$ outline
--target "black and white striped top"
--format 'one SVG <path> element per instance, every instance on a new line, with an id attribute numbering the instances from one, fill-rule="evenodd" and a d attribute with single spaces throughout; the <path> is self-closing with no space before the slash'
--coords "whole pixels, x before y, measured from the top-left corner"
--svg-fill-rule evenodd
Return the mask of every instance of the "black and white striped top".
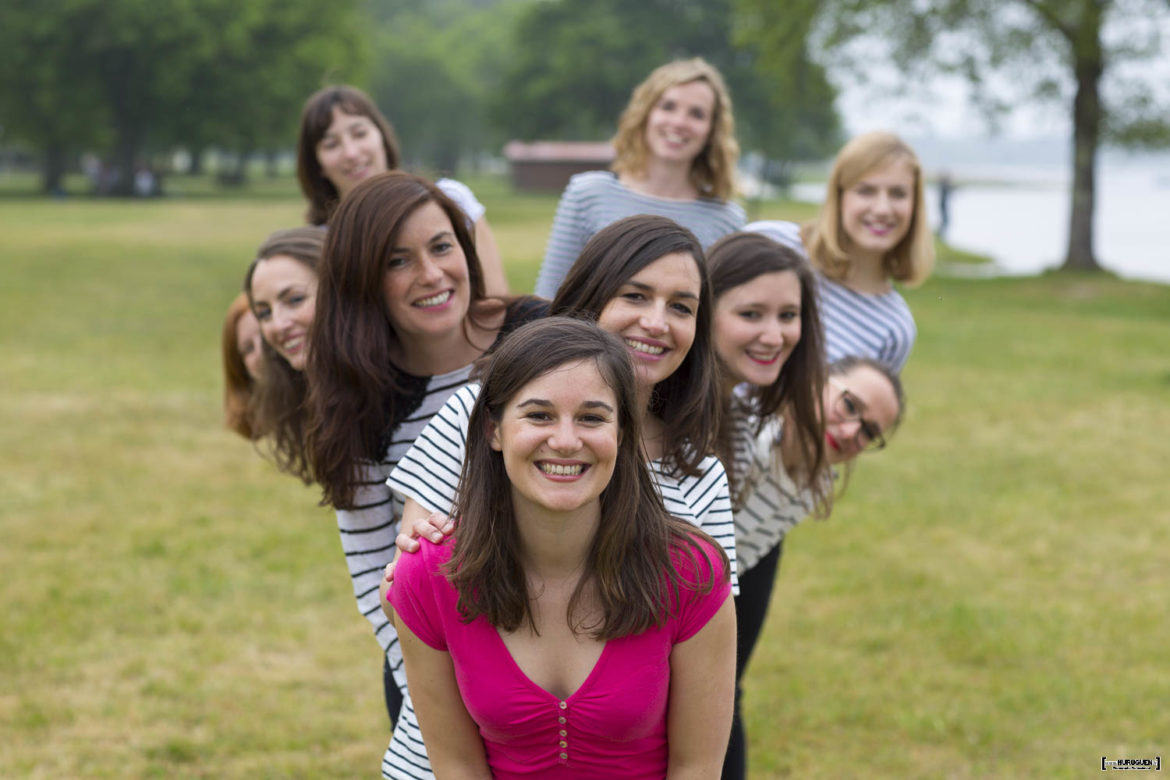
<path id="1" fill-rule="evenodd" d="M 737 203 L 709 198 L 682 200 L 655 197 L 635 192 L 620 182 L 614 173 L 606 171 L 591 171 L 572 176 L 560 199 L 535 288 L 535 294 L 551 299 L 589 239 L 604 227 L 623 218 L 643 214 L 649 214 L 667 217 L 692 231 L 705 249 L 723 236 L 741 228 L 746 219 L 744 210 Z"/>
<path id="2" fill-rule="evenodd" d="M 784 470 L 778 447 L 781 440 L 783 419 L 775 416 L 769 417 L 757 434 L 759 417 L 753 412 L 751 401 L 738 395 L 731 402 L 733 458 L 732 470 L 738 486 L 738 506 L 734 514 L 739 574 L 744 574 L 753 567 L 782 540 L 788 531 L 812 513 L 815 506 L 811 491 L 798 487 Z"/>
<path id="3" fill-rule="evenodd" d="M 916 339 L 916 325 L 912 314 L 902 295 L 894 288 L 879 294 L 858 292 L 827 278 L 818 271 L 817 276 L 820 312 L 825 335 L 827 360 L 831 362 L 850 355 L 875 359 L 900 372 L 909 358 Z M 804 252 L 798 224 L 781 221 L 759 221 L 748 224 L 744 229 L 765 235 L 780 243 Z"/>

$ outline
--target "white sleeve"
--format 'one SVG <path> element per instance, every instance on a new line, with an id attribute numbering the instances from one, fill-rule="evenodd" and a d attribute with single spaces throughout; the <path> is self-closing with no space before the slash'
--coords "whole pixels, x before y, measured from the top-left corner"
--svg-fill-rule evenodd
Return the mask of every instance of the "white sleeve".
<path id="1" fill-rule="evenodd" d="M 590 237 L 583 221 L 582 195 L 580 182 L 574 177 L 564 191 L 559 202 L 541 266 L 535 286 L 535 295 L 552 300 L 564 279 Z"/>
<path id="2" fill-rule="evenodd" d="M 485 214 L 486 210 L 482 203 L 478 201 L 471 189 L 464 184 L 454 179 L 443 178 L 436 181 L 435 185 L 454 201 L 468 217 L 472 226 Z"/>
<path id="3" fill-rule="evenodd" d="M 388 481 L 389 488 L 415 501 L 427 510 L 450 515 L 453 510 L 466 449 L 466 439 L 470 415 L 480 388 L 478 382 L 461 387 L 431 419 L 404 456 L 400 458 Z"/>
<path id="4" fill-rule="evenodd" d="M 743 231 L 755 232 L 766 236 L 785 246 L 799 251 L 802 255 L 806 255 L 800 234 L 800 227 L 797 223 L 777 220 L 763 220 L 750 223 L 744 226 Z"/>

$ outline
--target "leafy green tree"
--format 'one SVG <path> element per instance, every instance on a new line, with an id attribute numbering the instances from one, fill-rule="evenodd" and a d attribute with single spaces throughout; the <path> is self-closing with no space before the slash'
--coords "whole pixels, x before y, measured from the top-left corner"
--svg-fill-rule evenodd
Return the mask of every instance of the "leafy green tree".
<path id="1" fill-rule="evenodd" d="M 766 70 L 766 60 L 742 33 L 729 0 L 645 0 L 635 3 L 618 0 L 556 0 L 530 5 L 520 20 L 515 33 L 515 58 L 492 108 L 495 120 L 517 138 L 601 139 L 611 136 L 634 87 L 654 68 L 677 57 L 702 56 L 721 70 L 731 89 L 741 144 L 775 158 L 792 159 L 822 156 L 838 143 L 839 123 L 833 105 L 834 92 L 821 67 L 808 58 L 802 37 L 785 50 L 787 70 Z"/>
<path id="2" fill-rule="evenodd" d="M 1073 137 L 1072 207 L 1064 268 L 1096 270 L 1093 225 L 1097 152 L 1106 140 L 1130 146 L 1156 146 L 1170 143 L 1169 111 L 1158 99 L 1142 65 L 1158 61 L 1169 10 L 1165 0 L 801 0 L 779 5 L 771 0 L 737 0 L 744 35 L 766 56 L 784 49 L 795 30 L 811 26 L 824 55 L 844 71 L 860 73 L 860 62 L 851 62 L 851 46 L 862 40 L 871 45 L 863 56 L 873 61 L 872 40 L 884 41 L 891 59 L 913 84 L 939 73 L 963 75 L 971 84 L 977 104 L 991 115 L 1022 99 L 1060 101 L 1069 111 Z M 1004 84 L 1016 94 L 1003 98 Z"/>
<path id="3" fill-rule="evenodd" d="M 59 25 L 52 21 L 64 14 L 88 15 L 96 4 L 93 0 L 12 0 L 7 3 L 0 29 L 0 125 L 3 129 L 5 142 L 22 142 L 42 154 L 43 190 L 48 193 L 59 191 L 68 160 L 82 149 L 108 141 L 108 133 L 104 132 L 108 112 L 98 93 L 96 83 L 83 55 L 85 28 L 81 25 Z"/>
<path id="4" fill-rule="evenodd" d="M 10 0 L 0 32 L 0 60 L 5 76 L 0 81 L 0 121 L 24 141 L 45 152 L 47 185 L 60 173 L 53 162 L 61 152 L 93 146 L 108 152 L 121 180 L 114 192 L 130 192 L 136 162 L 147 153 L 180 145 L 199 147 L 213 142 L 246 150 L 276 144 L 285 145 L 294 133 L 299 104 L 330 72 L 356 68 L 361 64 L 359 0 L 251 0 L 247 3 L 225 0 Z"/>
<path id="5" fill-rule="evenodd" d="M 503 70 L 511 59 L 511 32 L 518 12 L 530 4 L 531 0 L 377 0 L 369 7 L 376 24 L 375 43 L 377 54 L 370 82 L 371 95 L 394 125 L 401 142 L 405 159 L 410 165 L 428 167 L 444 173 L 454 172 L 461 160 L 479 151 L 497 151 L 505 139 L 488 121 L 488 98 L 500 88 Z"/>

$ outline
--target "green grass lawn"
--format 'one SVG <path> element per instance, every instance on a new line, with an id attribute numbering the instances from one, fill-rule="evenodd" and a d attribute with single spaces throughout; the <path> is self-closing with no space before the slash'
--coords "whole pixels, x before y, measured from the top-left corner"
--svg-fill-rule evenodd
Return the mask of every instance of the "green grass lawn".
<path id="1" fill-rule="evenodd" d="M 0 777 L 355 777 L 376 775 L 387 735 L 377 646 L 354 606 L 331 512 L 316 505 L 317 493 L 274 471 L 249 445 L 221 428 L 218 334 L 222 315 L 254 250 L 269 230 L 298 224 L 304 208 L 287 181 L 262 198 L 245 194 L 138 202 L 48 201 L 8 194 L 0 202 L 0 554 L 0 680 Z M 1100 771 L 1100 759 L 1170 754 L 1170 620 L 1170 479 L 1170 287 L 1055 274 L 1035 279 L 965 280 L 937 277 L 906 295 L 919 321 L 920 338 L 905 376 L 910 402 L 907 421 L 886 451 L 859 464 L 832 520 L 802 525 L 789 537 L 771 618 L 746 683 L 753 777 L 1077 777 Z M 528 290 L 541 255 L 556 197 L 512 195 L 503 182 L 473 180 L 489 211 L 515 290 Z M 802 206 L 780 203 L 755 216 L 803 218 Z"/>

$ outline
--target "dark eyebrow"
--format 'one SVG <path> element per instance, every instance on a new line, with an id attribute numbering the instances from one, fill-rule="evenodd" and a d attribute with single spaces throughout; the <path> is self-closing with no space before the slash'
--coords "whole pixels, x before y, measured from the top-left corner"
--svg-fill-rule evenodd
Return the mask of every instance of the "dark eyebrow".
<path id="1" fill-rule="evenodd" d="M 298 284 L 290 284 L 280 290 L 277 294 L 277 299 L 283 299 L 292 294 L 298 294 L 305 291 L 298 289 Z"/>
<path id="2" fill-rule="evenodd" d="M 863 411 L 868 409 L 868 406 L 865 401 L 848 389 L 843 389 L 842 393 L 853 399 L 856 405 Z"/>
<path id="3" fill-rule="evenodd" d="M 653 291 L 652 286 L 644 283 L 632 280 L 628 280 L 623 286 L 627 286 L 632 287 L 640 291 Z M 678 297 L 698 300 L 699 296 L 686 290 L 672 292 L 671 297 Z"/>
<path id="4" fill-rule="evenodd" d="M 429 238 L 426 243 L 429 244 L 441 238 L 455 239 L 453 231 L 447 230 L 441 230 Z M 405 247 L 393 247 L 390 254 L 399 253 L 407 253 L 411 250 Z"/>
<path id="5" fill-rule="evenodd" d="M 545 399 L 531 398 L 517 404 L 518 409 L 528 406 L 539 406 L 544 407 L 553 405 L 551 401 Z M 586 401 L 582 402 L 581 406 L 588 409 L 599 408 L 604 409 L 612 413 L 614 410 L 612 406 L 605 402 L 597 400 L 592 401 Z"/>

